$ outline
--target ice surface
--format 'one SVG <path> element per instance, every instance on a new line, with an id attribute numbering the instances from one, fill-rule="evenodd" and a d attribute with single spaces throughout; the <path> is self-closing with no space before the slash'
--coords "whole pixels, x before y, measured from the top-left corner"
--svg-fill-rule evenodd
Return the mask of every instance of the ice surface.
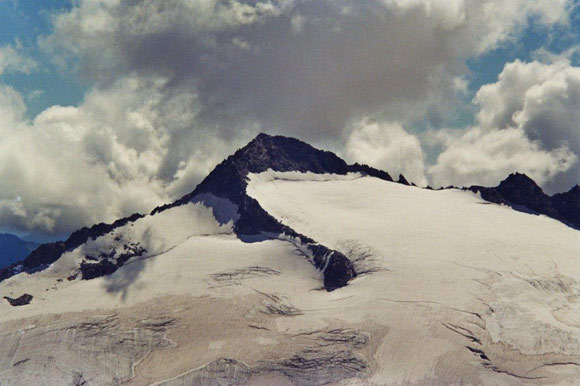
<path id="1" fill-rule="evenodd" d="M 217 197 L 205 196 L 127 225 L 71 251 L 46 270 L 32 274 L 22 273 L 0 283 L 0 295 L 14 297 L 27 293 L 35 296 L 29 306 L 15 307 L 0 301 L 0 384 L 5 385 L 120 384 L 137 385 L 168 384 L 320 385 L 324 384 L 379 385 L 575 385 L 580 377 L 580 233 L 550 218 L 523 213 L 485 202 L 472 193 L 458 190 L 431 191 L 353 174 L 342 176 L 268 172 L 249 176 L 248 192 L 269 213 L 298 232 L 349 256 L 363 274 L 335 292 L 321 291 L 321 274 L 308 261 L 296 240 L 281 238 L 249 243 L 242 241 L 231 231 L 237 208 Z M 69 279 L 86 255 L 124 251 L 136 243 L 148 251 L 130 259 L 112 275 L 91 280 Z"/>

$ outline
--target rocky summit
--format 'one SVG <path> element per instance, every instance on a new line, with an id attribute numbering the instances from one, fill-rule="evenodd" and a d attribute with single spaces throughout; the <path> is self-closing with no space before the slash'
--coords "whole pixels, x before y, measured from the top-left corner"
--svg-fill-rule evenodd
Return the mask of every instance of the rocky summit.
<path id="1" fill-rule="evenodd" d="M 472 191 L 481 193 L 482 198 L 493 203 L 509 205 L 519 210 L 526 210 L 533 213 L 546 215 L 563 222 L 580 230 L 580 189 L 577 185 L 568 192 L 557 194 L 550 196 L 544 193 L 542 189 L 530 178 L 526 174 L 517 173 L 511 174 L 496 187 L 488 188 L 477 186 L 473 186 L 469 188 Z"/>

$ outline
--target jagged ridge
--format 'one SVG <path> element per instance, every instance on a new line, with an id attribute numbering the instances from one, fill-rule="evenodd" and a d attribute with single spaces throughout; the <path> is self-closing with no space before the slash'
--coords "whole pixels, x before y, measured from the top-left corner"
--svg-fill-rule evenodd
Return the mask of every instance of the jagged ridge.
<path id="1" fill-rule="evenodd" d="M 140 218 L 145 217 L 141 214 L 136 213 L 128 217 L 117 220 L 110 224 L 101 223 L 88 227 L 84 227 L 72 233 L 66 241 L 42 244 L 28 255 L 24 260 L 15 263 L 1 270 L 0 271 L 0 282 L 22 271 L 30 273 L 41 270 L 53 263 L 66 252 L 74 249 L 81 245 L 90 239 L 94 239 L 128 223 L 133 222 Z"/>
<path id="2" fill-rule="evenodd" d="M 490 202 L 512 206 L 516 209 L 527 209 L 528 211 L 549 216 L 577 229 L 580 229 L 580 186 L 576 185 L 570 191 L 549 196 L 527 175 L 520 173 L 512 173 L 496 187 L 470 186 L 468 190 L 480 193 L 482 198 Z"/>
<path id="3" fill-rule="evenodd" d="M 237 235 L 253 235 L 263 233 L 284 234 L 298 239 L 305 244 L 312 254 L 315 266 L 320 269 L 324 268 L 324 283 L 326 288 L 330 290 L 343 286 L 352 278 L 356 276 L 356 272 L 351 262 L 340 252 L 331 250 L 309 238 L 280 223 L 263 209 L 258 202 L 246 194 L 247 180 L 248 173 L 258 173 L 268 170 L 344 174 L 351 172 L 358 172 L 386 180 L 393 181 L 388 173 L 368 166 L 359 164 L 349 165 L 343 160 L 331 152 L 319 150 L 303 142 L 293 138 L 260 134 L 254 140 L 218 165 L 193 191 L 175 202 L 154 209 L 150 215 L 190 202 L 201 193 L 210 193 L 218 197 L 226 198 L 238 206 L 240 217 L 235 223 L 234 230 Z M 30 273 L 44 269 L 54 262 L 63 254 L 78 247 L 87 241 L 104 235 L 119 227 L 143 217 L 140 213 L 118 220 L 111 224 L 102 223 L 75 231 L 66 241 L 44 244 L 31 253 L 27 258 L 0 271 L 0 281 L 8 278 L 23 271 Z M 110 274 L 120 267 L 110 267 L 105 273 Z"/>
<path id="4" fill-rule="evenodd" d="M 234 232 L 240 236 L 264 233 L 283 234 L 297 238 L 305 244 L 314 257 L 314 264 L 319 268 L 325 267 L 325 286 L 329 289 L 341 287 L 357 274 L 351 262 L 340 252 L 331 250 L 307 237 L 282 224 L 263 209 L 256 200 L 246 195 L 247 177 L 248 173 L 260 173 L 270 169 L 281 172 L 291 171 L 342 174 L 356 172 L 389 181 L 394 181 L 387 172 L 356 163 L 351 166 L 333 153 L 320 150 L 294 138 L 259 134 L 256 138 L 222 162 L 190 193 L 172 203 L 155 208 L 150 214 L 153 215 L 173 207 L 191 202 L 198 194 L 207 193 L 227 199 L 238 206 L 239 217 L 234 226 Z M 577 185 L 568 192 L 557 194 L 551 197 L 545 194 L 535 182 L 523 174 L 514 173 L 496 187 L 488 188 L 480 186 L 473 186 L 467 189 L 474 192 L 480 192 L 483 199 L 491 202 L 526 208 L 534 212 L 544 214 L 564 222 L 580 230 L 580 187 Z M 0 282 L 22 271 L 32 272 L 44 269 L 57 260 L 63 253 L 74 249 L 87 241 L 104 235 L 119 227 L 145 216 L 139 214 L 134 214 L 110 224 L 103 223 L 77 230 L 66 241 L 41 245 L 22 261 L 0 270 Z M 410 184 L 401 174 L 397 183 Z"/>

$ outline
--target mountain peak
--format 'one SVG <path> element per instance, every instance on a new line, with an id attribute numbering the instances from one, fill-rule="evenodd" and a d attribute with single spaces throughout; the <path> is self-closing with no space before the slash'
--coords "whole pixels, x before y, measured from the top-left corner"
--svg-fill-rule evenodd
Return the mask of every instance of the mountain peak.
<path id="1" fill-rule="evenodd" d="M 265 172 L 270 169 L 280 172 L 296 171 L 318 173 L 347 174 L 350 170 L 346 162 L 333 153 L 317 149 L 306 143 L 294 138 L 270 135 L 262 133 L 221 163 L 190 193 L 171 204 L 153 209 L 153 214 L 200 199 L 204 193 L 228 200 L 237 207 L 238 216 L 234 222 L 234 232 L 241 238 L 251 235 L 267 234 L 285 235 L 296 238 L 306 245 L 313 257 L 314 265 L 318 268 L 324 270 L 324 283 L 326 288 L 333 289 L 345 285 L 356 273 L 351 262 L 341 253 L 331 250 L 300 234 L 281 223 L 265 211 L 258 202 L 246 193 L 248 174 Z"/>
<path id="2" fill-rule="evenodd" d="M 517 204 L 520 204 L 529 201 L 530 198 L 535 197 L 539 198 L 545 195 L 544 194 L 543 190 L 529 177 L 525 174 L 516 172 L 509 175 L 506 179 L 501 182 L 497 188 L 503 195 L 508 195 L 511 201 Z"/>
<path id="3" fill-rule="evenodd" d="M 154 209 L 152 214 L 189 202 L 200 193 L 209 193 L 229 200 L 238 205 L 244 201 L 245 191 L 247 184 L 246 178 L 249 173 L 261 173 L 271 169 L 278 172 L 309 172 L 319 174 L 337 174 L 344 175 L 350 172 L 356 172 L 389 181 L 393 181 L 388 173 L 365 165 L 357 164 L 349 165 L 342 159 L 332 152 L 318 149 L 296 138 L 260 133 L 254 139 L 216 166 L 212 172 L 190 193 L 171 204 L 165 205 Z"/>
<path id="4" fill-rule="evenodd" d="M 200 195 L 204 193 L 226 199 L 237 206 L 238 216 L 234 223 L 234 232 L 241 237 L 260 234 L 284 234 L 299 239 L 308 246 L 316 267 L 324 270 L 324 283 L 326 288 L 331 289 L 340 287 L 357 274 L 351 262 L 342 254 L 318 244 L 313 240 L 296 232 L 278 221 L 264 210 L 255 199 L 249 196 L 246 192 L 248 182 L 247 177 L 249 173 L 261 173 L 271 169 L 278 172 L 309 172 L 319 174 L 337 174 L 344 175 L 350 172 L 356 172 L 389 181 L 393 181 L 388 173 L 368 166 L 359 164 L 349 165 L 334 153 L 318 149 L 298 139 L 283 136 L 260 133 L 251 141 L 221 163 L 190 193 L 173 203 L 154 209 L 152 214 L 199 199 Z"/>
<path id="5" fill-rule="evenodd" d="M 401 184 L 403 184 L 409 186 L 410 184 L 406 178 L 405 178 L 403 174 L 399 174 L 399 177 L 397 182 Z"/>
<path id="6" fill-rule="evenodd" d="M 571 188 L 568 192 L 569 194 L 580 195 L 580 185 L 578 184 L 577 184 Z"/>
<path id="7" fill-rule="evenodd" d="M 192 202 L 200 202 L 213 209 L 215 214 L 220 212 L 219 203 L 215 204 L 208 195 L 227 200 L 236 207 L 235 218 L 216 216 L 219 222 L 233 220 L 233 231 L 242 239 L 249 239 L 255 235 L 284 235 L 299 240 L 311 254 L 315 267 L 324 270 L 324 281 L 326 288 L 331 289 L 341 287 L 357 274 L 351 261 L 341 253 L 327 248 L 307 236 L 298 233 L 266 212 L 255 199 L 247 194 L 248 174 L 265 172 L 270 169 L 279 172 L 308 172 L 320 174 L 336 174 L 343 175 L 354 172 L 388 181 L 393 181 L 388 173 L 363 164 L 348 164 L 334 153 L 318 149 L 298 139 L 283 136 L 260 133 L 250 142 L 223 161 L 190 193 L 172 203 L 153 209 L 151 215 Z M 540 187 L 525 174 L 515 173 L 509 176 L 495 188 L 471 187 L 471 191 L 480 191 L 484 199 L 493 202 L 519 205 L 578 226 L 580 219 L 578 199 L 580 187 L 576 186 L 569 192 L 553 199 L 545 195 Z M 0 281 L 22 271 L 34 271 L 50 265 L 64 253 L 81 245 L 90 239 L 95 239 L 129 223 L 137 221 L 145 216 L 135 214 L 108 224 L 99 224 L 76 231 L 65 241 L 42 245 L 31 253 L 25 260 L 0 271 Z M 398 182 L 408 184 L 406 178 L 400 174 Z"/>
<path id="8" fill-rule="evenodd" d="M 483 199 L 492 202 L 500 204 L 507 204 L 519 210 L 531 211 L 532 213 L 543 214 L 561 221 L 570 226 L 578 229 L 580 225 L 580 187 L 577 185 L 568 192 L 556 194 L 552 197 L 544 193 L 541 187 L 536 184 L 531 178 L 524 174 L 516 172 L 511 174 L 496 187 L 492 188 L 487 188 L 476 186 L 468 188 L 475 192 L 480 192 Z"/>
<path id="9" fill-rule="evenodd" d="M 281 136 L 276 136 L 260 133 L 254 139 L 216 166 L 212 172 L 190 193 L 173 203 L 153 209 L 152 214 L 186 203 L 196 196 L 201 193 L 210 193 L 219 197 L 226 198 L 238 205 L 243 201 L 247 184 L 246 178 L 249 173 L 261 173 L 270 169 L 280 172 L 294 171 L 303 172 L 344 174 L 351 171 L 345 161 L 340 158 L 332 152 L 320 150 L 298 139 Z"/>
<path id="10" fill-rule="evenodd" d="M 231 158 L 239 163 L 243 163 L 249 172 L 257 173 L 272 169 L 276 171 L 292 171 L 322 173 L 332 173 L 343 174 L 347 172 L 347 163 L 331 152 L 318 149 L 304 142 L 294 138 L 277 135 L 273 136 L 264 133 L 260 133 L 247 145 L 234 154 Z"/>
<path id="11" fill-rule="evenodd" d="M 500 186 L 502 185 L 511 184 L 526 185 L 536 187 L 536 188 L 541 190 L 541 189 L 535 182 L 535 181 L 524 173 L 514 172 L 516 173 L 512 173 L 502 181 L 501 180 Z"/>

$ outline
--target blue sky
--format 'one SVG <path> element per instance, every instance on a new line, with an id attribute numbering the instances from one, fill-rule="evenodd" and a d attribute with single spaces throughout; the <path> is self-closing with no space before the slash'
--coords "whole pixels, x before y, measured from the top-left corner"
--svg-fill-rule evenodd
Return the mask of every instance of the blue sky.
<path id="1" fill-rule="evenodd" d="M 22 45 L 22 52 L 38 63 L 38 68 L 28 74 L 17 73 L 11 72 L 2 76 L 3 82 L 13 87 L 27 97 L 27 117 L 32 118 L 48 107 L 54 105 L 77 105 L 88 88 L 86 83 L 71 74 L 61 71 L 46 54 L 38 46 L 38 38 L 49 34 L 52 28 L 51 21 L 52 15 L 64 12 L 71 9 L 72 1 L 64 0 L 36 1 L 5 0 L 0 2 L 0 45 L 10 44 L 11 45 L 18 44 Z M 34 93 L 41 90 L 42 94 Z"/>
<path id="2" fill-rule="evenodd" d="M 580 134 L 580 115 L 580 8 L 576 0 L 484 0 L 475 2 L 463 0 L 377 0 L 257 1 L 177 0 L 164 4 L 139 0 L 124 3 L 101 0 L 64 1 L 0 0 L 0 65 L 5 69 L 0 78 L 0 180 L 10 182 L 0 187 L 0 229 L 59 238 L 82 226 L 113 220 L 173 200 L 190 191 L 218 163 L 261 131 L 294 136 L 337 153 L 350 162 L 364 162 L 397 175 L 401 173 L 420 185 L 444 186 L 495 185 L 513 171 L 526 172 L 550 193 L 565 190 L 579 181 Z M 11 66 L 1 62 L 5 53 L 12 55 Z M 27 106 L 22 119 L 20 100 Z"/>
<path id="3" fill-rule="evenodd" d="M 534 53 L 538 50 L 542 48 L 549 51 L 559 53 L 577 45 L 580 41 L 580 8 L 576 8 L 571 14 L 571 22 L 569 26 L 563 27 L 549 28 L 537 24 L 533 22 L 522 32 L 520 39 L 510 41 L 502 45 L 496 49 L 480 57 L 468 60 L 467 63 L 472 75 L 470 85 L 470 89 L 474 91 L 478 90 L 483 84 L 495 82 L 505 63 L 518 59 L 525 61 L 533 60 Z M 574 55 L 573 59 L 573 64 L 578 65 L 580 59 L 580 55 Z"/>

